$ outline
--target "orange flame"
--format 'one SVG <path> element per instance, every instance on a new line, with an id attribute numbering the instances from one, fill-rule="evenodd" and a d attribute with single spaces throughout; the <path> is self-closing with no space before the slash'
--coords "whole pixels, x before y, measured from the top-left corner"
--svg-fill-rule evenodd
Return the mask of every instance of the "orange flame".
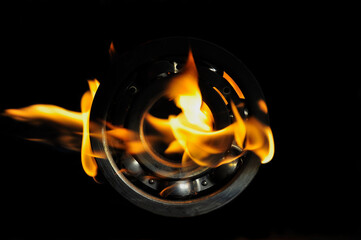
<path id="1" fill-rule="evenodd" d="M 113 41 L 111 41 L 108 52 L 109 52 L 109 56 L 111 57 L 115 57 L 113 56 L 117 53 L 116 52 Z"/>
<path id="2" fill-rule="evenodd" d="M 90 124 L 96 129 L 97 124 L 89 120 L 92 103 L 97 90 L 100 84 L 97 79 L 87 81 L 89 85 L 89 90 L 83 94 L 81 101 L 81 112 L 77 112 L 65 109 L 58 106 L 46 104 L 38 104 L 18 109 L 8 109 L 2 114 L 15 120 L 33 125 L 51 125 L 57 131 L 60 136 L 54 140 L 52 136 L 48 139 L 28 138 L 28 140 L 59 145 L 64 148 L 77 151 L 81 151 L 81 160 L 83 168 L 87 175 L 94 177 L 96 176 L 98 167 L 96 162 L 95 157 L 104 158 L 104 153 L 93 153 L 91 146 L 90 137 L 98 138 L 101 136 L 90 135 Z M 137 138 L 135 133 L 128 129 L 113 126 L 108 123 L 106 125 L 111 129 L 107 131 L 106 136 L 111 146 L 118 149 L 123 149 L 132 154 L 143 152 L 144 150 L 142 143 Z M 82 138 L 78 137 L 82 135 Z"/>
<path id="3" fill-rule="evenodd" d="M 246 151 L 252 151 L 259 157 L 262 163 L 270 162 L 274 154 L 274 142 L 271 128 L 262 123 L 254 117 L 249 117 L 244 121 L 234 103 L 230 101 L 232 112 L 235 120 L 231 125 L 219 130 L 214 130 L 214 120 L 212 112 L 203 100 L 198 83 L 198 72 L 191 50 L 185 65 L 179 74 L 172 78 L 166 90 L 166 96 L 173 101 L 178 108 L 182 110 L 177 116 L 169 114 L 168 119 L 156 118 L 147 112 L 145 119 L 159 134 L 163 142 L 168 145 L 163 154 L 183 154 L 181 167 L 186 167 L 192 165 L 197 165 L 205 167 L 216 167 L 233 161 L 238 158 Z M 46 142 L 56 142 L 69 149 L 76 150 L 81 150 L 81 161 L 85 172 L 94 178 L 97 174 L 97 165 L 94 157 L 104 158 L 103 154 L 94 153 L 91 148 L 90 137 L 101 137 L 90 135 L 89 130 L 91 124 L 97 125 L 89 120 L 92 103 L 99 85 L 98 80 L 88 80 L 90 90 L 84 93 L 81 100 L 81 112 L 72 111 L 53 105 L 38 104 L 19 109 L 8 109 L 2 114 L 16 120 L 34 125 L 50 124 L 59 131 L 59 139 L 28 139 L 30 140 Z M 106 133 L 109 145 L 115 148 L 125 150 L 131 154 L 137 154 L 146 151 L 144 144 L 136 133 L 123 127 L 119 127 L 106 123 L 109 130 Z M 244 95 L 236 83 L 225 71 L 223 76 L 232 86 L 239 98 L 244 99 Z M 258 108 L 267 115 L 268 110 L 264 100 L 258 100 Z M 239 154 L 231 153 L 230 148 L 236 143 L 241 150 Z M 221 96 L 225 104 L 229 104 L 227 100 L 216 87 L 212 88 Z M 112 42 L 109 50 L 114 51 Z M 81 142 L 77 141 L 82 134 Z"/>
<path id="4" fill-rule="evenodd" d="M 99 86 L 99 82 L 96 80 L 88 81 L 90 91 L 85 92 L 81 100 L 81 109 L 83 120 L 83 134 L 81 152 L 81 157 L 82 163 L 84 170 L 89 176 L 94 177 L 97 175 L 97 165 L 91 147 L 89 131 L 90 112 L 93 100 L 96 92 Z"/>
<path id="5" fill-rule="evenodd" d="M 226 128 L 219 131 L 213 131 L 213 125 L 214 121 L 212 113 L 207 104 L 203 102 L 200 90 L 198 84 L 198 74 L 194 59 L 190 50 L 187 61 L 181 73 L 172 79 L 167 89 L 166 95 L 175 102 L 175 105 L 183 111 L 178 116 L 170 115 L 168 120 L 160 119 L 150 116 L 146 117 L 147 121 L 157 129 L 160 125 L 167 128 L 160 132 L 167 133 L 172 132 L 175 140 L 171 142 L 165 152 L 166 154 L 173 153 L 179 153 L 184 152 L 182 160 L 182 165 L 187 166 L 193 162 L 201 166 L 210 166 L 214 167 L 219 165 L 223 154 L 228 149 L 233 137 L 233 131 L 232 127 Z"/>
<path id="6" fill-rule="evenodd" d="M 243 94 L 243 93 L 239 87 L 231 77 L 225 72 L 223 74 L 223 78 L 224 78 L 228 81 L 235 91 L 240 99 L 245 99 L 244 95 Z"/>
<path id="7" fill-rule="evenodd" d="M 119 127 L 114 126 L 108 123 L 107 126 L 111 129 L 106 132 L 106 135 L 108 139 L 108 144 L 114 148 L 126 150 L 128 153 L 133 154 L 137 154 L 141 153 L 145 151 L 144 147 L 142 143 L 138 138 L 137 133 L 125 128 Z"/>
<path id="8" fill-rule="evenodd" d="M 262 163 L 268 162 L 272 159 L 274 152 L 274 144 L 271 129 L 259 122 L 256 118 L 252 117 L 244 121 L 233 102 L 231 102 L 232 111 L 235 118 L 235 122 L 229 126 L 221 130 L 213 131 L 213 125 L 214 121 L 212 113 L 205 102 L 203 102 L 200 90 L 198 84 L 198 74 L 194 59 L 190 50 L 187 61 L 181 73 L 172 79 L 168 87 L 166 95 L 175 102 L 175 105 L 183 111 L 176 116 L 170 115 L 167 120 L 157 118 L 148 114 L 145 119 L 156 129 L 168 139 L 170 139 L 168 147 L 165 151 L 165 154 L 176 153 L 183 153 L 182 164 L 184 166 L 194 163 L 200 166 L 215 167 L 232 161 L 238 158 L 241 154 L 237 156 L 232 156 L 227 153 L 234 139 L 239 146 L 244 150 L 252 151 L 260 158 Z M 224 72 L 224 77 L 231 85 L 235 90 L 239 98 L 244 98 L 244 95 L 235 82 L 228 74 Z M 267 108 L 264 101 L 260 99 L 259 104 L 262 111 L 267 112 Z M 214 88 L 217 93 L 221 95 L 224 102 L 228 105 L 228 102 L 218 89 Z M 168 135 L 171 130 L 173 138 Z"/>
<path id="9" fill-rule="evenodd" d="M 242 118 L 237 110 L 235 106 L 232 101 L 232 109 L 236 120 L 235 125 L 236 130 L 235 131 L 235 140 L 239 146 L 244 146 L 245 151 L 246 150 L 252 151 L 261 159 L 261 163 L 265 164 L 272 160 L 274 153 L 274 144 L 273 135 L 270 127 L 263 124 L 255 118 L 251 117 L 244 122 Z"/>
<path id="10" fill-rule="evenodd" d="M 183 119 L 182 124 L 190 126 L 195 129 L 200 129 L 206 131 L 211 131 L 213 122 L 212 121 L 211 112 L 206 110 L 207 106 L 203 103 L 201 93 L 198 84 L 198 74 L 192 53 L 190 50 L 187 61 L 185 65 L 181 74 L 173 78 L 168 87 L 167 91 L 167 95 L 175 102 L 176 106 L 180 108 L 182 112 L 178 117 L 178 119 Z"/>
<path id="11" fill-rule="evenodd" d="M 72 111 L 53 105 L 39 104 L 33 105 L 19 109 L 9 109 L 5 110 L 4 115 L 12 118 L 18 121 L 25 122 L 34 125 L 50 124 L 61 133 L 59 139 L 56 140 L 52 139 L 34 139 L 32 140 L 51 143 L 55 141 L 64 147 L 73 150 L 77 150 L 81 149 L 81 157 L 84 170 L 89 176 L 95 177 L 97 173 L 97 165 L 94 158 L 94 155 L 91 149 L 89 131 L 89 118 L 91 106 L 96 92 L 99 85 L 98 81 L 95 79 L 88 81 L 90 90 L 85 92 L 81 100 L 81 112 Z M 81 145 L 77 140 L 77 136 L 81 134 L 83 135 Z"/>

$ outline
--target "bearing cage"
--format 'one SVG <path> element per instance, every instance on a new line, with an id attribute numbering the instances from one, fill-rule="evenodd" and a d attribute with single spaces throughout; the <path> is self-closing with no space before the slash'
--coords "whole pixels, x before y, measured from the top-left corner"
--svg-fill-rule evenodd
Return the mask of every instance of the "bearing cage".
<path id="1" fill-rule="evenodd" d="M 113 76 L 106 83 L 101 85 L 96 95 L 91 112 L 91 120 L 103 124 L 99 131 L 103 135 L 102 141 L 92 140 L 92 146 L 95 151 L 100 151 L 106 153 L 107 159 L 97 159 L 97 163 L 105 176 L 112 186 L 126 198 L 138 206 L 157 214 L 168 216 L 180 217 L 200 215 L 221 207 L 240 194 L 253 178 L 257 172 L 260 162 L 257 156 L 250 151 L 239 159 L 230 164 L 223 165 L 217 168 L 209 169 L 203 173 L 185 178 L 181 176 L 174 178 L 160 178 L 156 169 L 152 171 L 135 157 L 125 152 L 120 153 L 110 147 L 105 134 L 107 129 L 104 122 L 109 122 L 114 125 L 124 126 L 134 130 L 139 129 L 139 123 L 144 112 L 144 103 L 141 109 L 134 106 L 145 89 L 144 79 L 158 82 L 158 89 L 162 88 L 166 82 L 180 70 L 191 46 L 192 50 L 200 76 L 200 85 L 201 91 L 205 89 L 204 85 L 211 84 L 207 81 L 202 81 L 205 76 L 222 79 L 227 83 L 222 77 L 224 71 L 231 75 L 242 90 L 246 98 L 245 100 L 237 98 L 231 87 L 223 85 L 216 81 L 212 82 L 211 86 L 217 85 L 224 95 L 243 108 L 240 112 L 245 119 L 249 115 L 255 116 L 263 122 L 268 124 L 268 116 L 259 112 L 255 105 L 258 99 L 263 99 L 262 93 L 256 81 L 252 75 L 239 60 L 223 49 L 206 41 L 190 38 L 168 38 L 154 41 L 141 46 L 133 51 L 122 56 L 118 59 Z M 165 189 L 170 186 L 176 186 L 166 197 L 159 195 L 161 189 Z M 219 128 L 225 127 L 230 121 L 225 120 Z M 150 91 L 147 95 L 157 94 L 157 91 Z M 229 120 L 229 111 L 220 114 L 226 114 Z M 222 99 L 216 100 L 222 102 Z M 202 95 L 206 95 L 203 91 Z"/>

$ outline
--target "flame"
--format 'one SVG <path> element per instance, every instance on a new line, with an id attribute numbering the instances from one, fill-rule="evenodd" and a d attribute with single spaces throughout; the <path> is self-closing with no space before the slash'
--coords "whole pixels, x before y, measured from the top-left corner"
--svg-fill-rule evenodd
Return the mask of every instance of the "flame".
<path id="1" fill-rule="evenodd" d="M 176 116 L 171 115 L 166 119 L 157 118 L 149 114 L 146 117 L 146 121 L 163 135 L 165 142 L 169 144 L 164 154 L 183 153 L 182 162 L 183 167 L 193 164 L 208 167 L 216 167 L 231 162 L 241 156 L 243 153 L 234 156 L 228 153 L 234 139 L 240 148 L 245 151 L 252 151 L 259 157 L 262 163 L 267 163 L 272 159 L 274 152 L 274 144 L 272 132 L 269 126 L 263 124 L 255 118 L 251 117 L 244 122 L 235 104 L 231 101 L 231 107 L 235 120 L 231 125 L 220 130 L 213 130 L 214 119 L 211 111 L 205 102 L 203 102 L 201 93 L 198 83 L 198 74 L 194 59 L 191 50 L 185 65 L 181 73 L 172 79 L 166 91 L 166 94 L 182 112 Z M 232 78 L 225 71 L 223 76 L 231 85 L 240 99 L 245 98 L 241 90 Z M 263 100 L 259 100 L 258 104 L 261 111 L 267 113 L 267 106 Z M 229 103 L 216 87 L 212 88 L 221 96 L 225 104 Z"/>
<path id="2" fill-rule="evenodd" d="M 84 93 L 81 99 L 81 112 L 71 111 L 55 105 L 45 104 L 38 104 L 18 109 L 8 109 L 4 111 L 3 115 L 11 118 L 15 120 L 37 126 L 48 125 L 52 127 L 56 131 L 59 136 L 55 140 L 53 135 L 43 138 L 27 138 L 27 140 L 57 145 L 70 150 L 81 151 L 81 160 L 83 168 L 87 175 L 94 177 L 96 176 L 98 167 L 95 158 L 105 158 L 104 153 L 95 153 L 92 151 L 90 137 L 99 138 L 102 136 L 90 135 L 90 126 L 95 128 L 100 127 L 94 122 L 90 122 L 90 112 L 93 100 L 100 83 L 97 79 L 88 80 L 89 90 Z M 144 150 L 142 143 L 137 139 L 137 135 L 132 131 L 125 128 L 117 127 L 107 123 L 109 130 L 105 133 L 110 146 L 119 149 L 125 150 L 132 154 L 143 152 Z"/>
<path id="3" fill-rule="evenodd" d="M 190 50 L 187 61 L 185 65 L 181 74 L 173 78 L 168 87 L 167 91 L 167 95 L 175 102 L 176 106 L 180 108 L 182 112 L 178 117 L 183 119 L 182 124 L 186 125 L 191 126 L 195 129 L 198 129 L 206 131 L 211 131 L 213 122 L 212 123 L 211 111 L 208 111 L 209 108 L 203 103 L 201 93 L 198 84 L 198 74 L 192 52 Z"/>
<path id="4" fill-rule="evenodd" d="M 147 121 L 154 127 L 159 129 L 163 127 L 161 132 L 167 134 L 171 131 L 175 140 L 170 142 L 168 147 L 165 151 L 165 154 L 175 153 L 179 153 L 183 152 L 182 166 L 187 166 L 193 162 L 201 166 L 210 166 L 214 167 L 219 165 L 223 154 L 228 149 L 233 137 L 233 127 L 223 129 L 219 131 L 213 131 L 214 118 L 211 111 L 205 102 L 203 102 L 198 83 L 198 74 L 192 52 L 190 51 L 185 65 L 181 73 L 172 79 L 167 89 L 166 95 L 173 100 L 176 106 L 183 111 L 176 116 L 170 115 L 168 120 L 160 119 L 150 116 L 146 117 Z"/>
<path id="5" fill-rule="evenodd" d="M 111 57 L 115 57 L 113 56 L 117 53 L 116 52 L 113 41 L 111 41 L 108 52 L 109 52 L 109 56 Z"/>
<path id="6" fill-rule="evenodd" d="M 261 160 L 261 163 L 265 164 L 272 160 L 274 153 L 274 141 L 272 132 L 270 127 L 263 124 L 254 117 L 251 117 L 244 122 L 242 118 L 237 110 L 235 106 L 232 101 L 232 109 L 236 120 L 235 125 L 235 140 L 239 146 L 244 146 L 244 149 L 254 152 Z"/>
<path id="7" fill-rule="evenodd" d="M 55 105 L 45 104 L 38 104 L 18 109 L 6 109 L 3 115 L 7 116 L 19 121 L 38 126 L 45 125 L 50 125 L 57 130 L 60 136 L 56 139 L 48 138 L 50 139 L 44 139 L 30 138 L 29 140 L 60 145 L 65 148 L 73 150 L 81 150 L 81 158 L 84 171 L 90 176 L 95 177 L 97 174 L 97 165 L 90 144 L 89 125 L 89 116 L 92 103 L 99 84 L 98 80 L 94 79 L 88 81 L 90 90 L 84 93 L 81 100 L 81 112 L 71 111 Z M 81 144 L 78 140 L 78 136 L 82 134 Z"/>
<path id="8" fill-rule="evenodd" d="M 175 154 L 182 154 L 181 164 L 169 163 L 177 167 L 187 167 L 193 165 L 205 167 L 216 167 L 234 161 L 247 151 L 252 151 L 259 157 L 262 164 L 270 161 L 274 154 L 274 141 L 270 127 L 262 123 L 256 118 L 252 116 L 244 120 L 238 110 L 243 104 L 236 106 L 232 101 L 228 101 L 216 87 L 212 87 L 222 98 L 225 105 L 230 105 L 234 120 L 232 124 L 222 129 L 214 129 L 215 121 L 211 110 L 207 104 L 203 101 L 198 82 L 198 72 L 193 55 L 190 50 L 187 61 L 179 73 L 171 79 L 164 94 L 182 111 L 177 115 L 169 115 L 167 119 L 156 118 L 149 113 L 145 114 L 144 120 L 157 132 L 158 136 L 146 136 L 149 142 L 160 139 L 168 146 L 164 151 L 164 155 Z M 101 153 L 93 153 L 89 138 L 101 138 L 101 136 L 90 135 L 89 128 L 98 126 L 89 120 L 92 103 L 99 85 L 98 79 L 88 80 L 89 90 L 83 94 L 81 101 L 81 112 L 72 111 L 54 105 L 38 104 L 18 109 L 8 109 L 2 114 L 16 120 L 38 126 L 49 124 L 58 131 L 58 138 L 29 138 L 29 140 L 58 144 L 66 148 L 81 151 L 81 160 L 85 173 L 92 177 L 96 177 L 98 167 L 94 157 L 106 157 Z M 122 126 L 115 126 L 106 122 L 107 127 L 106 136 L 108 144 L 114 148 L 124 150 L 131 154 L 138 154 L 149 150 L 140 138 L 138 133 L 132 131 Z M 222 76 L 233 88 L 240 99 L 245 98 L 241 90 L 232 78 L 225 71 Z M 259 110 L 267 114 L 268 110 L 265 102 L 261 98 L 258 102 Z M 238 145 L 239 153 L 230 150 L 234 144 Z M 112 42 L 109 51 L 114 54 L 114 46 Z M 167 161 L 160 160 L 162 164 Z"/>
<path id="9" fill-rule="evenodd" d="M 67 110 L 58 106 L 46 104 L 36 104 L 30 106 L 18 109 L 8 109 L 4 111 L 3 115 L 9 117 L 13 118 L 15 120 L 36 126 L 41 126 L 45 124 L 51 125 L 52 127 L 56 129 L 57 134 L 53 135 L 46 139 L 42 138 L 27 138 L 28 140 L 51 144 L 54 145 L 62 145 L 64 148 L 77 151 L 80 151 L 80 143 L 81 139 L 78 133 L 82 133 L 82 124 L 83 118 L 81 113 L 73 111 Z"/>
<path id="10" fill-rule="evenodd" d="M 225 72 L 223 74 L 223 78 L 226 79 L 233 88 L 240 99 L 245 99 L 245 98 L 242 91 L 241 90 L 234 80 Z"/>
<path id="11" fill-rule="evenodd" d="M 90 112 L 93 100 L 100 83 L 96 79 L 88 81 L 89 87 L 90 90 L 85 93 L 82 97 L 81 102 L 81 107 L 83 127 L 83 134 L 81 152 L 81 159 L 84 170 L 89 176 L 94 177 L 97 175 L 97 165 L 91 147 L 89 131 Z"/>
<path id="12" fill-rule="evenodd" d="M 213 88 L 218 94 L 222 99 L 224 101 L 225 105 L 228 105 L 228 101 L 227 100 L 224 96 L 218 89 L 219 88 L 214 87 Z"/>
<path id="13" fill-rule="evenodd" d="M 253 117 L 248 119 L 246 126 L 247 130 L 246 148 L 245 146 L 246 150 L 252 151 L 261 159 L 261 163 L 265 164 L 272 160 L 274 153 L 274 144 L 273 135 L 270 127 L 263 124 Z"/>
<path id="14" fill-rule="evenodd" d="M 142 143 L 138 138 L 138 136 L 135 132 L 128 129 L 122 127 L 118 127 L 108 123 L 107 126 L 111 129 L 106 132 L 106 135 L 108 140 L 108 144 L 114 148 L 126 150 L 128 153 L 133 154 L 137 154 L 141 153 L 145 151 L 144 147 Z"/>
<path id="15" fill-rule="evenodd" d="M 82 117 L 81 113 L 64 109 L 64 108 L 58 106 L 47 104 L 37 104 L 18 109 L 6 109 L 4 115 L 12 118 L 18 121 L 25 122 L 32 122 L 33 125 L 38 125 L 45 121 L 54 123 L 54 124 L 62 126 L 66 126 L 75 130 L 78 130 L 82 128 Z"/>

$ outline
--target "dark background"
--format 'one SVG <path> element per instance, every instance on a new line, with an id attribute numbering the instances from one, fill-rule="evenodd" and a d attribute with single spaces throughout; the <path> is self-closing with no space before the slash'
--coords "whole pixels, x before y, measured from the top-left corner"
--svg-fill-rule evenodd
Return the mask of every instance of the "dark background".
<path id="1" fill-rule="evenodd" d="M 103 82 L 109 67 L 108 49 L 111 41 L 115 42 L 116 52 L 122 53 L 146 41 L 166 36 L 193 36 L 216 43 L 231 52 L 244 62 L 259 81 L 267 101 L 276 149 L 273 161 L 261 167 L 257 175 L 246 190 L 235 200 L 221 209 L 203 216 L 181 219 L 160 217 L 139 209 L 124 199 L 107 184 L 97 184 L 82 171 L 79 153 L 64 151 L 45 145 L 26 141 L 19 137 L 19 127 L 7 119 L 0 118 L 1 130 L 2 213 L 1 234 L 7 239 L 45 238 L 50 239 L 209 239 L 359 239 L 361 230 L 360 127 L 360 57 L 358 17 L 353 9 L 360 7 L 313 1 L 285 1 L 281 2 L 239 1 L 118 1 L 91 1 L 17 1 L 5 9 L 7 13 L 2 23 L 2 64 L 0 110 L 22 107 L 37 103 L 56 104 L 68 109 L 80 111 L 80 98 L 87 89 L 87 79 L 97 78 Z"/>

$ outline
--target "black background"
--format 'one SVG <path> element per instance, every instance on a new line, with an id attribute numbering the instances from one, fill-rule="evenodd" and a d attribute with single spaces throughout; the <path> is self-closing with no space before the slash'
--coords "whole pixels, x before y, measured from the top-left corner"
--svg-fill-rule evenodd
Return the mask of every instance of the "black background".
<path id="1" fill-rule="evenodd" d="M 7 119 L 1 118 L 2 224 L 2 233 L 8 239 L 44 238 L 49 239 L 179 239 L 358 239 L 361 230 L 360 127 L 360 84 L 359 63 L 360 51 L 355 7 L 324 2 L 287 1 L 281 2 L 237 1 L 118 1 L 97 1 L 31 1 L 15 2 L 9 7 L 2 24 L 2 64 L 0 110 L 22 107 L 37 103 L 56 104 L 68 109 L 80 111 L 80 98 L 87 89 L 87 79 L 98 78 L 102 83 L 109 67 L 108 49 L 111 41 L 115 43 L 116 52 L 122 53 L 146 41 L 166 36 L 193 36 L 213 42 L 225 48 L 243 61 L 259 81 L 267 101 L 276 148 L 273 161 L 261 167 L 256 177 L 245 191 L 235 200 L 221 209 L 203 216 L 181 219 L 160 217 L 139 209 L 124 199 L 107 184 L 97 184 L 82 171 L 79 153 L 64 151 L 40 144 L 26 141 L 18 137 L 19 128 Z"/>

